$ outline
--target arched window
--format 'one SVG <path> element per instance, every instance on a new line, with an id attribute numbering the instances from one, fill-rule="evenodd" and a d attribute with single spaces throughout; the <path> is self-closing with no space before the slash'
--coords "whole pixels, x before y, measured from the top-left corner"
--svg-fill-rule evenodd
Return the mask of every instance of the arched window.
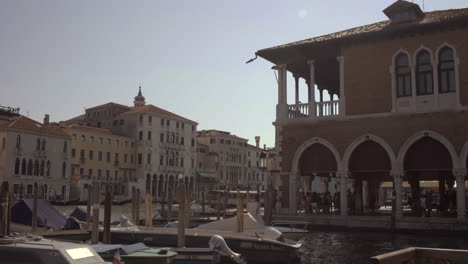
<path id="1" fill-rule="evenodd" d="M 398 97 L 402 97 L 411 96 L 411 70 L 409 66 L 409 59 L 408 55 L 404 53 L 400 53 L 396 58 L 396 69 L 395 67 L 396 77 L 397 95 Z"/>
<path id="2" fill-rule="evenodd" d="M 39 162 L 36 160 L 35 159 L 34 166 L 34 173 L 33 171 L 34 176 L 38 176 L 39 174 Z"/>
<path id="3" fill-rule="evenodd" d="M 45 170 L 45 163 L 43 159 L 41 162 L 41 163 L 39 175 L 42 176 L 44 176 Z"/>
<path id="4" fill-rule="evenodd" d="M 63 150 L 64 153 L 67 153 L 67 149 L 68 145 L 67 147 L 67 141 L 64 141 Z"/>
<path id="5" fill-rule="evenodd" d="M 15 175 L 18 175 L 20 171 L 20 159 L 18 158 L 16 158 L 15 165 Z"/>
<path id="6" fill-rule="evenodd" d="M 21 136 L 19 135 L 17 136 L 16 147 L 19 148 L 21 147 Z"/>
<path id="7" fill-rule="evenodd" d="M 65 178 L 66 176 L 66 172 L 67 166 L 65 162 L 63 162 L 62 167 L 62 177 Z"/>
<path id="8" fill-rule="evenodd" d="M 41 143 L 39 138 L 38 137 L 36 144 L 36 150 L 38 150 L 39 152 L 41 145 Z"/>
<path id="9" fill-rule="evenodd" d="M 46 143 L 45 139 L 42 139 L 42 145 L 41 150 L 44 151 L 45 151 L 46 147 Z"/>
<path id="10" fill-rule="evenodd" d="M 21 164 L 21 175 L 26 175 L 27 169 L 26 159 L 25 161 L 24 157 Z"/>
<path id="11" fill-rule="evenodd" d="M 442 93 L 455 92 L 456 88 L 455 83 L 455 72 L 454 53 L 452 49 L 448 47 L 443 47 L 438 54 L 439 58 L 438 70 L 439 72 L 439 91 Z"/>
<path id="12" fill-rule="evenodd" d="M 33 163 L 31 159 L 28 161 L 27 174 L 28 175 L 32 176 L 33 174 Z"/>
<path id="13" fill-rule="evenodd" d="M 429 52 L 425 50 L 421 50 L 418 54 L 416 58 L 416 81 L 417 95 L 425 95 L 433 93 L 433 74 L 431 61 L 431 57 Z"/>
<path id="14" fill-rule="evenodd" d="M 48 176 L 50 176 L 50 171 L 51 165 L 50 161 L 47 161 L 46 170 L 46 176 L 50 177 Z"/>

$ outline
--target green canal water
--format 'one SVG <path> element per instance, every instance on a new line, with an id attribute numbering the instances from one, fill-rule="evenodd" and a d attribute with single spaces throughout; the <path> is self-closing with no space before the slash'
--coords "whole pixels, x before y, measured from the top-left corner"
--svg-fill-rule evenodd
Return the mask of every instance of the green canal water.
<path id="1" fill-rule="evenodd" d="M 308 236 L 302 240 L 303 246 L 301 249 L 301 264 L 362 264 L 371 263 L 370 257 L 409 247 L 428 247 L 458 249 L 468 249 L 468 234 L 446 235 L 426 233 L 422 234 L 392 234 L 387 232 L 357 231 L 324 231 L 314 230 Z"/>

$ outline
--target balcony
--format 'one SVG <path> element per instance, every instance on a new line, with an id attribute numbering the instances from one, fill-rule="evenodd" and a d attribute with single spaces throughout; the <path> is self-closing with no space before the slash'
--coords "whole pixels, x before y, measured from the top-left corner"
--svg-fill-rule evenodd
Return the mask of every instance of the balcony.
<path id="1" fill-rule="evenodd" d="M 114 160 L 114 166 L 119 166 L 120 162 L 119 164 L 119 160 Z"/>
<path id="2" fill-rule="evenodd" d="M 39 158 L 45 158 L 47 155 L 47 151 L 38 150 L 37 149 L 34 153 L 35 156 Z"/>
<path id="3" fill-rule="evenodd" d="M 315 102 L 315 109 L 313 105 L 309 103 L 305 103 L 288 105 L 288 109 L 287 116 L 289 120 L 294 119 L 315 118 L 335 116 L 339 116 L 339 100 L 332 100 L 334 101 Z M 314 110 L 316 111 L 310 111 Z"/>
<path id="4" fill-rule="evenodd" d="M 86 160 L 85 157 L 80 157 L 79 160 L 80 163 L 83 164 L 87 161 Z"/>
<path id="5" fill-rule="evenodd" d="M 17 155 L 22 155 L 23 152 L 21 147 L 16 147 L 16 149 L 15 150 Z"/>

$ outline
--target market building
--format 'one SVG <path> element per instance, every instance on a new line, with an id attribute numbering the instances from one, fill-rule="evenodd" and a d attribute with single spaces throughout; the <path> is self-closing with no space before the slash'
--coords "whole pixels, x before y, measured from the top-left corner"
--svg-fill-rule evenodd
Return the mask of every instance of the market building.
<path id="1" fill-rule="evenodd" d="M 56 125 L 49 123 L 49 115 L 46 115 L 43 123 L 38 122 L 27 117 L 19 114 L 19 109 L 15 109 L 6 107 L 0 107 L 0 182 L 7 182 L 13 198 L 32 198 L 34 185 L 38 183 L 38 191 L 41 198 L 48 199 L 52 201 L 68 201 L 70 193 L 70 163 L 71 143 L 70 138 L 61 128 Z"/>
<path id="2" fill-rule="evenodd" d="M 281 212 L 295 215 L 301 204 L 300 192 L 311 192 L 313 183 L 320 178 L 339 195 L 340 215 L 346 216 L 351 212 L 358 215 L 374 211 L 379 205 L 379 188 L 384 183 L 392 183 L 395 191 L 395 209 L 397 219 L 403 217 L 406 204 L 402 185 L 411 185 L 410 199 L 417 201 L 426 194 L 421 182 L 430 181 L 438 183 L 436 205 L 441 212 L 455 213 L 458 219 L 466 219 L 466 194 L 465 183 L 467 171 L 468 137 L 468 68 L 465 64 L 468 60 L 468 8 L 423 12 L 417 4 L 401 0 L 384 9 L 388 20 L 256 51 L 256 55 L 273 63 L 278 76 L 278 100 L 274 125 L 276 129 L 276 149 L 278 156 L 276 166 L 280 171 L 278 182 Z M 294 81 L 295 98 L 287 98 L 287 79 L 292 77 Z M 413 215 L 419 210 L 417 203 L 413 203 L 411 210 Z M 306 93 L 307 101 L 301 103 L 299 99 L 302 93 Z M 299 87 L 302 81 L 306 82 L 305 87 Z"/>

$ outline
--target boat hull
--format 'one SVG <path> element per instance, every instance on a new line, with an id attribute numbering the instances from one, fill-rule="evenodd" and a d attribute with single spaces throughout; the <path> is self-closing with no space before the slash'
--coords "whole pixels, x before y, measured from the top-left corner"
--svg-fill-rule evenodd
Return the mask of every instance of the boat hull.
<path id="1" fill-rule="evenodd" d="M 289 263 L 298 260 L 297 251 L 301 244 L 294 244 L 292 245 L 275 241 L 251 237 L 227 236 L 223 234 L 219 234 L 224 238 L 230 249 L 237 253 L 240 253 L 245 260 L 249 263 Z M 112 230 L 111 233 L 112 242 L 120 244 L 130 244 L 138 242 L 142 242 L 148 246 L 157 247 L 173 247 L 177 246 L 177 232 L 140 231 L 122 230 Z M 185 243 L 185 247 L 207 247 L 209 240 L 213 234 L 208 234 L 190 233 L 186 234 Z"/>

